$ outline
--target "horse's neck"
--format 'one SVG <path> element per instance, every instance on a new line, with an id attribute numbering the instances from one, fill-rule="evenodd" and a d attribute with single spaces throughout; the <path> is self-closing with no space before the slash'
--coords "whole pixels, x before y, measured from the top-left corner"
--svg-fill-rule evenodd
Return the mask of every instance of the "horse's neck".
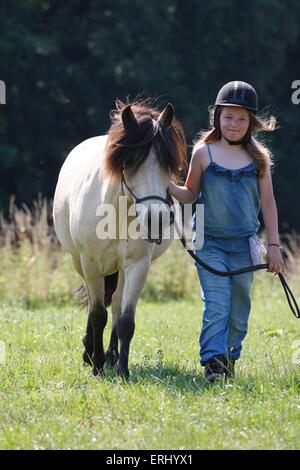
<path id="1" fill-rule="evenodd" d="M 121 181 L 114 181 L 111 179 L 107 179 L 103 181 L 103 186 L 102 190 L 103 200 L 106 203 L 110 203 L 114 205 L 117 204 L 120 196 L 124 195 L 124 193 L 122 189 Z"/>

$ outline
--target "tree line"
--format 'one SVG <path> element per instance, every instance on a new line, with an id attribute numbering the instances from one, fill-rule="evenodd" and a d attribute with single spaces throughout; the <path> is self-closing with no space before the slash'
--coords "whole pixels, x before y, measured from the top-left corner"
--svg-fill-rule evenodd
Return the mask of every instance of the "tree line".
<path id="1" fill-rule="evenodd" d="M 195 137 L 200 130 L 209 127 L 208 106 L 213 104 L 219 88 L 228 81 L 237 79 L 251 83 L 258 92 L 260 109 L 278 117 L 279 129 L 268 137 L 268 144 L 275 156 L 276 162 L 273 178 L 281 232 L 300 231 L 300 217 L 297 201 L 298 178 L 300 167 L 300 151 L 299 128 L 300 108 L 291 97 L 293 93 L 292 83 L 300 78 L 299 46 L 300 32 L 300 3 L 295 0 L 220 1 L 176 0 L 72 0 L 68 1 L 2 0 L 0 14 L 0 78 L 6 85 L 6 104 L 0 104 L 0 164 L 1 174 L 0 197 L 2 210 L 7 211 L 9 197 L 14 193 L 18 202 L 30 205 L 39 193 L 52 199 L 59 170 L 68 152 L 81 141 L 89 137 L 105 133 L 109 127 L 109 114 L 116 98 L 131 99 L 138 95 L 157 98 L 161 108 L 169 101 L 173 103 L 178 118 L 184 127 L 190 150 Z"/>

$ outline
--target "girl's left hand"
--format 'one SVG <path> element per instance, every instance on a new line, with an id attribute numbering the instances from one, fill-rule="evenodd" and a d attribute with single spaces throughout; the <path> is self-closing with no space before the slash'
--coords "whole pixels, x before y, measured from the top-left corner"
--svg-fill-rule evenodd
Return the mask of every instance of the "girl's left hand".
<path id="1" fill-rule="evenodd" d="M 267 272 L 271 272 L 275 274 L 275 275 L 279 273 L 280 272 L 284 272 L 284 268 L 285 268 L 283 259 L 279 248 L 280 247 L 272 245 L 268 247 L 267 255 L 266 256 L 267 262 L 269 266 L 267 270 Z"/>

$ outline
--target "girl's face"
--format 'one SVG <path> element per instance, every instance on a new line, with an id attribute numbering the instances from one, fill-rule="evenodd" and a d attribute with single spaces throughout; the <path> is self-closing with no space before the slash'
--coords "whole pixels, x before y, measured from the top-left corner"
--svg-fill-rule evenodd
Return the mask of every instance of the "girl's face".
<path id="1" fill-rule="evenodd" d="M 244 108 L 242 108 L 231 106 L 223 106 L 220 116 L 220 127 L 222 136 L 231 141 L 236 141 L 242 139 L 246 134 L 249 127 L 250 120 L 248 111 Z"/>

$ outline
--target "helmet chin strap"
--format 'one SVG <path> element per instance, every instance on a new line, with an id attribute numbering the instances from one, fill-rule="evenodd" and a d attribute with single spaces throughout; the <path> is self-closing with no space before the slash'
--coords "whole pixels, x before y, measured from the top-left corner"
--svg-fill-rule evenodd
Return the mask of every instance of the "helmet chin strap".
<path id="1" fill-rule="evenodd" d="M 231 145 L 235 145 L 248 144 L 251 140 L 251 134 L 249 137 L 241 139 L 237 141 L 232 141 L 228 139 L 224 136 L 222 137 Z"/>

